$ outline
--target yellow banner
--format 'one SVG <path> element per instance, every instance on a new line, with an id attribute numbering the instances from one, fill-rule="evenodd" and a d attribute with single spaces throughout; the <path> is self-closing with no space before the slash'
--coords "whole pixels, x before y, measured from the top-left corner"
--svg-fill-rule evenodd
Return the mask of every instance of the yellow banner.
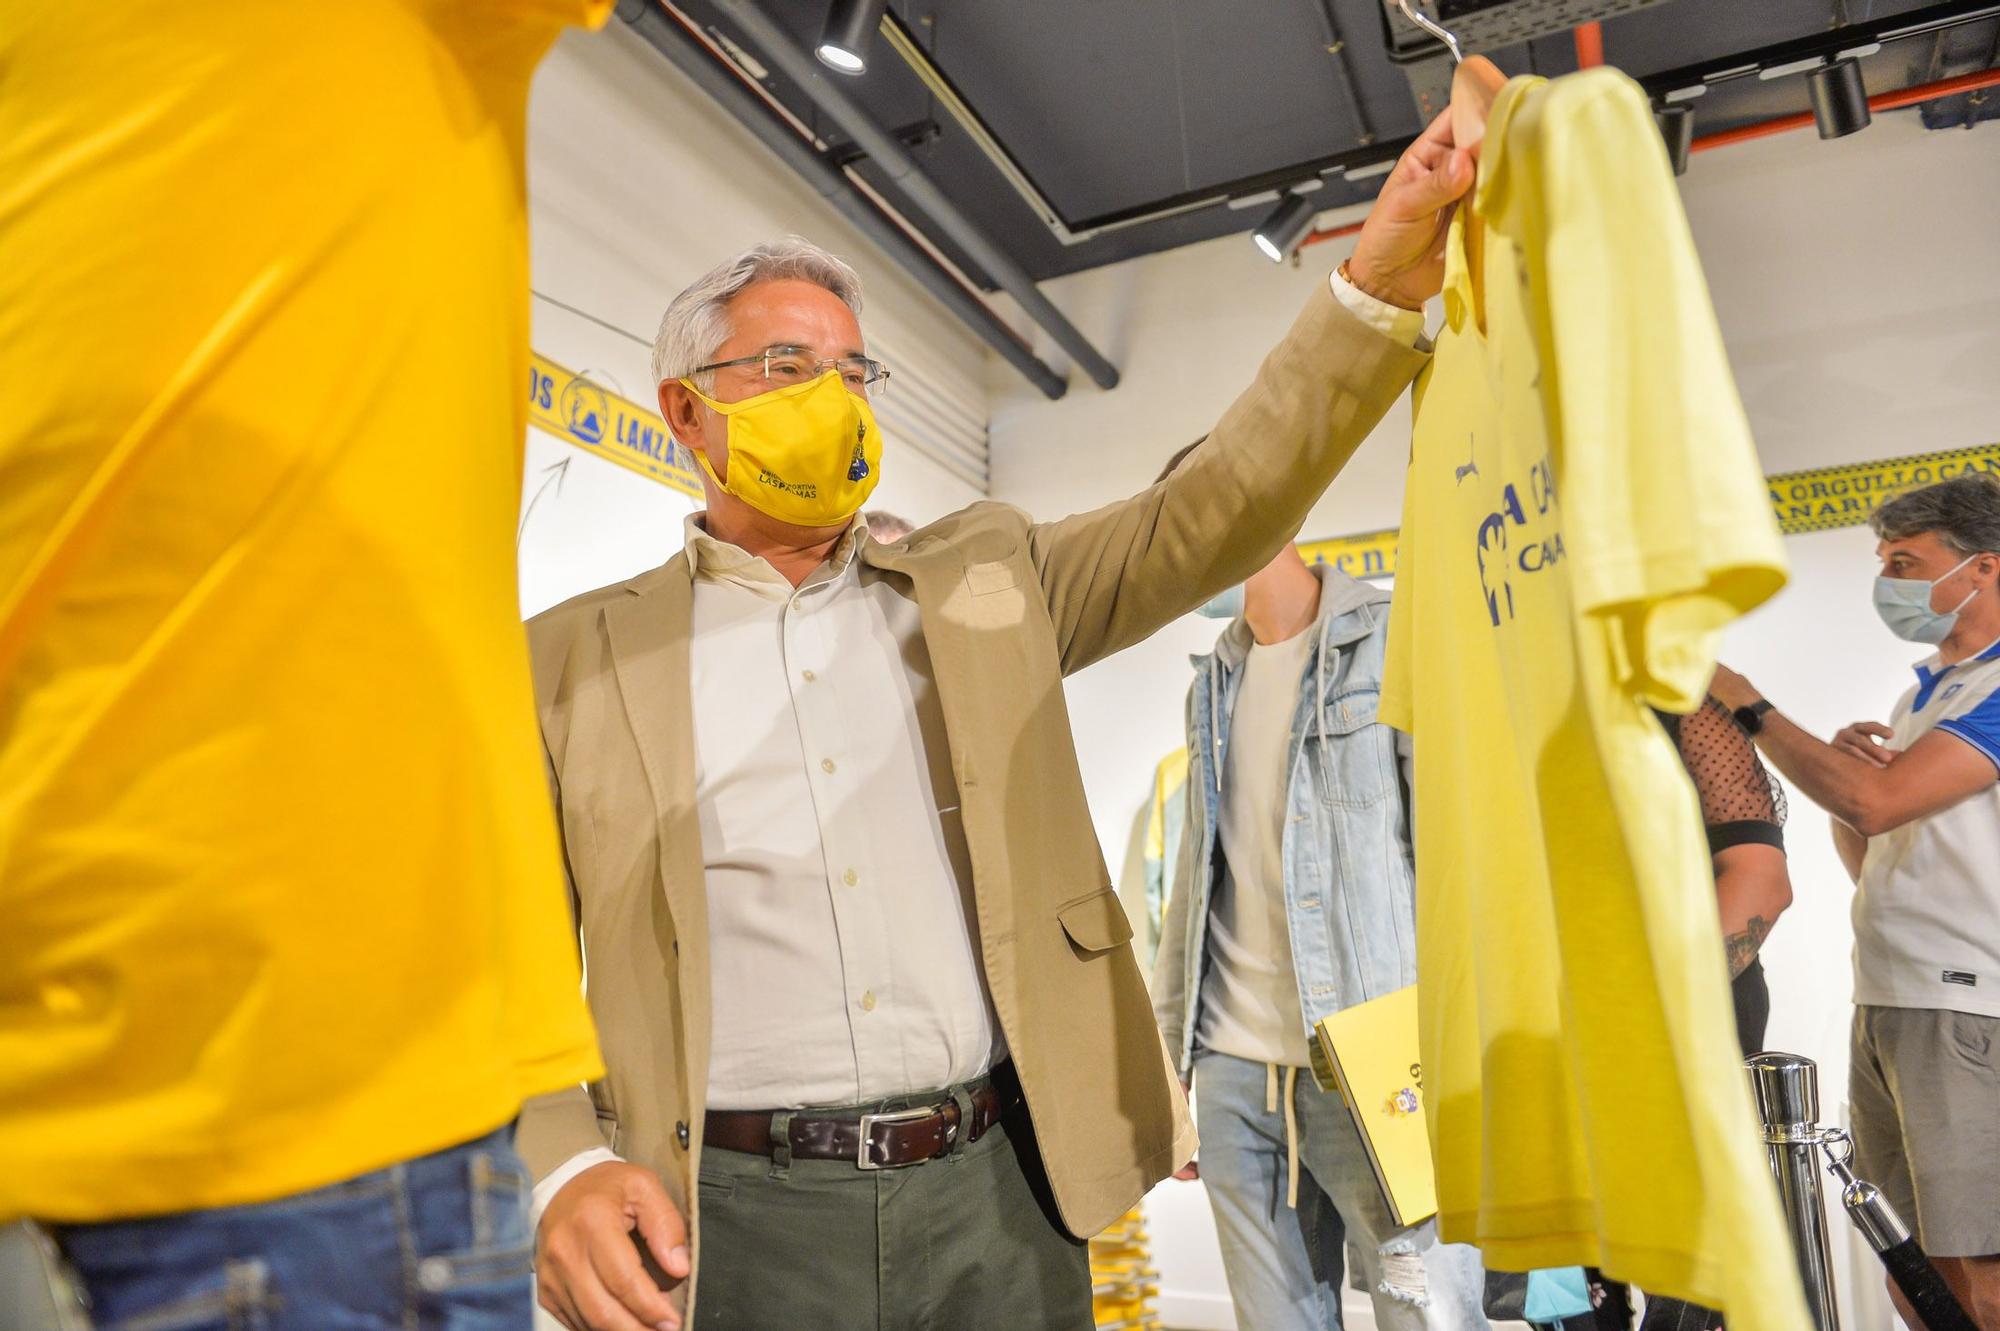
<path id="1" fill-rule="evenodd" d="M 1904 491 L 1936 483 L 1962 473 L 1982 471 L 2000 475 L 2000 443 L 1866 463 L 1788 473 L 1768 478 L 1772 507 L 1783 532 L 1792 535 L 1864 524 L 1878 504 Z"/>
<path id="2" fill-rule="evenodd" d="M 1390 529 L 1367 533 L 1299 543 L 1299 551 L 1308 563 L 1323 561 L 1356 578 L 1393 577 L 1396 562 L 1397 530 Z"/>
<path id="3" fill-rule="evenodd" d="M 700 473 L 690 451 L 671 439 L 666 424 L 655 411 L 609 391 L 537 353 L 532 353 L 529 389 L 530 423 L 552 436 L 697 499 L 703 495 Z"/>
<path id="4" fill-rule="evenodd" d="M 1878 504 L 1910 489 L 1925 486 L 1972 470 L 2000 474 L 2000 443 L 1869 462 L 1778 474 L 1766 478 L 1774 517 L 1785 534 L 1795 535 L 1865 524 Z M 1394 576 L 1397 531 L 1385 530 L 1302 543 L 1297 547 L 1309 563 L 1321 559 L 1352 576 L 1365 578 Z"/>
<path id="5" fill-rule="evenodd" d="M 531 358 L 529 403 L 531 423 L 554 437 L 698 499 L 703 495 L 700 472 L 689 450 L 673 441 L 663 420 L 654 410 L 613 393 L 535 352 Z M 1793 535 L 1864 524 L 1879 503 L 1901 492 L 1974 470 L 2000 474 L 2000 442 L 1872 462 L 1784 473 L 1767 477 L 1771 507 L 1783 533 Z M 1352 576 L 1365 578 L 1394 576 L 1397 531 L 1390 529 L 1300 543 L 1299 550 L 1309 562 L 1321 559 Z"/>

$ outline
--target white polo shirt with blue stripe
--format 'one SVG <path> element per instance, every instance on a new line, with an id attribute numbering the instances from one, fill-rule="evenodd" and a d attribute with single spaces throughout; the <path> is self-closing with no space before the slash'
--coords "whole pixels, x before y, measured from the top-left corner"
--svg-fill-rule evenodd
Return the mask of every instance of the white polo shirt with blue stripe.
<path id="1" fill-rule="evenodd" d="M 1870 839 L 1853 911 L 1856 1004 L 1950 1010 L 2000 1017 L 2000 783 L 1995 783 L 1938 812 Z M 1986 757 L 2000 775 L 2000 641 L 1957 666 L 1941 666 L 1935 656 L 1916 667 L 1918 683 L 1899 700 L 1891 719 L 1892 747 L 1905 751 L 1932 730 L 1949 734 Z"/>

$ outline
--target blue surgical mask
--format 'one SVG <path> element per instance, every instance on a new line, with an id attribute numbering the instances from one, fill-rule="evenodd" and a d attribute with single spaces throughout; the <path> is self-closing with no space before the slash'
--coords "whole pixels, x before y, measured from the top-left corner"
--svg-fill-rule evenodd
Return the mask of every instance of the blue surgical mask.
<path id="1" fill-rule="evenodd" d="M 1953 611 L 1941 612 L 1932 609 L 1932 591 L 1980 556 L 1973 554 L 1935 581 L 1882 576 L 1875 579 L 1874 602 L 1879 614 L 1891 632 L 1908 641 L 1933 645 L 1944 642 L 1955 626 L 1959 613 L 1978 593 L 1976 586 Z"/>
<path id="2" fill-rule="evenodd" d="M 1199 615 L 1214 619 L 1232 620 L 1242 614 L 1244 606 L 1244 585 L 1238 584 L 1216 595 L 1197 609 Z"/>

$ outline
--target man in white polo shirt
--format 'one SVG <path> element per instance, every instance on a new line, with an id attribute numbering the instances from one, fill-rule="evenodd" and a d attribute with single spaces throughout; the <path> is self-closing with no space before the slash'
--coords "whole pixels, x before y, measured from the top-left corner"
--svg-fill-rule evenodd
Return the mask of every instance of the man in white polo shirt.
<path id="1" fill-rule="evenodd" d="M 1882 565 L 1874 602 L 1897 636 L 1937 646 L 1895 708 L 1889 725 L 1858 722 L 1824 745 L 1776 712 L 1742 677 L 1720 669 L 1713 689 L 1753 732 L 1767 757 L 1809 797 L 1833 814 L 1836 846 L 1859 888 L 1854 905 L 1856 983 L 1850 1095 L 1859 1173 L 1882 1186 L 1982 1331 L 2000 1331 L 2000 783 L 2000 476 L 1972 472 L 1902 496 L 1880 507 L 1873 519 Z"/>

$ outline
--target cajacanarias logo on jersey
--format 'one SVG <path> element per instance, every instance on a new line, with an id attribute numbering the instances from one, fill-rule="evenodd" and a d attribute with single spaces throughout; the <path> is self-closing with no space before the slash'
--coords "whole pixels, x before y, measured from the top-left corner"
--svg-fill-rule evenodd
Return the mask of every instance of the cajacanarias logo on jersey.
<path id="1" fill-rule="evenodd" d="M 1476 553 L 1481 583 L 1491 624 L 1496 627 L 1515 617 L 1513 573 L 1533 575 L 1557 565 L 1565 556 L 1553 469 L 1546 456 L 1529 469 L 1526 488 L 1533 507 L 1532 515 L 1521 497 L 1521 487 L 1512 481 L 1504 485 L 1498 507 L 1481 521 L 1477 530 Z"/>

